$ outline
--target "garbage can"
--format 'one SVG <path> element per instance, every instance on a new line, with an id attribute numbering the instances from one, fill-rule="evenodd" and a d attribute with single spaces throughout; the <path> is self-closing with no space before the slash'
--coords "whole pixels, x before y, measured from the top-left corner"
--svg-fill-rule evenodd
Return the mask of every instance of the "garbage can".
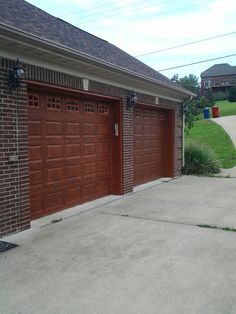
<path id="1" fill-rule="evenodd" d="M 208 107 L 206 107 L 203 109 L 204 119 L 209 119 L 210 117 L 210 108 Z"/>
<path id="2" fill-rule="evenodd" d="M 216 118 L 220 116 L 219 109 L 219 107 L 217 106 L 213 106 L 212 109 L 212 114 L 213 118 Z"/>

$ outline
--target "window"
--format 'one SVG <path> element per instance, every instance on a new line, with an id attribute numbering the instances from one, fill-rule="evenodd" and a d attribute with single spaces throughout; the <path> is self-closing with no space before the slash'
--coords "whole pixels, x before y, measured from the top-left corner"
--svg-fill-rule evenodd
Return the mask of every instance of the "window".
<path id="1" fill-rule="evenodd" d="M 79 112 L 80 108 L 80 105 L 78 101 L 76 100 L 71 99 L 67 99 L 66 108 L 67 111 L 78 112 Z"/>
<path id="2" fill-rule="evenodd" d="M 47 110 L 58 110 L 58 111 L 60 110 L 61 112 L 61 103 L 60 98 L 54 97 L 47 97 L 46 100 L 46 106 Z"/>
<path id="3" fill-rule="evenodd" d="M 104 115 L 109 115 L 109 108 L 107 104 L 99 104 L 98 107 L 98 113 Z"/>
<path id="4" fill-rule="evenodd" d="M 30 93 L 29 95 L 28 93 L 28 106 L 32 108 L 39 108 L 39 95 L 34 93 Z"/>
<path id="5" fill-rule="evenodd" d="M 207 80 L 203 82 L 204 88 L 210 88 L 211 86 L 211 80 Z"/>
<path id="6" fill-rule="evenodd" d="M 95 111 L 95 105 L 92 103 L 85 103 L 84 106 L 84 112 L 89 113 L 94 113 Z"/>

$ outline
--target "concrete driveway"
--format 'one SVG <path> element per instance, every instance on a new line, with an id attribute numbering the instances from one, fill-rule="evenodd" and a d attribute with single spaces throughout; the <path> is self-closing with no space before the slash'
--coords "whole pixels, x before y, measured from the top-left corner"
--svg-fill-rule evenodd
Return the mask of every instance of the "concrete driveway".
<path id="1" fill-rule="evenodd" d="M 231 115 L 233 116 L 229 116 L 221 117 L 213 119 L 213 121 L 220 125 L 226 131 L 230 137 L 236 149 L 236 115 Z"/>
<path id="2" fill-rule="evenodd" d="M 61 313 L 70 314 L 118 314 L 157 314 L 173 313 L 184 314 L 236 314 L 236 232 L 224 231 L 220 229 L 202 228 L 197 224 L 213 224 L 219 227 L 236 227 L 236 178 L 204 178 L 188 176 L 173 180 L 115 200 L 108 198 L 95 204 L 89 210 L 81 213 L 81 208 L 75 209 L 36 221 L 32 230 L 4 239 L 19 244 L 19 247 L 0 254 L 0 314 L 7 314 L 57 314 Z M 51 219 L 65 217 L 61 222 L 50 224 Z"/>

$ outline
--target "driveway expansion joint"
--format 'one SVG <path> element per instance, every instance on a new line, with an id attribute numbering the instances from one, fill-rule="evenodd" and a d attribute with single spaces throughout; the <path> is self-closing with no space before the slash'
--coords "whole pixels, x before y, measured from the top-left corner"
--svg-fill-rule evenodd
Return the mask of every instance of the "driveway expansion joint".
<path id="1" fill-rule="evenodd" d="M 126 214 L 121 214 L 111 213 L 101 212 L 98 214 L 110 216 L 114 216 L 137 219 L 146 221 L 157 222 L 163 223 L 180 225 L 191 226 L 199 228 L 207 228 L 206 226 L 213 226 L 213 225 L 209 224 L 204 224 L 199 222 L 193 223 L 195 222 L 186 222 L 169 219 L 155 218 L 144 217 Z M 209 229 L 213 229 L 221 231 L 236 232 L 236 229 L 231 227 L 224 227 L 214 224 L 214 229 L 213 227 L 208 227 L 208 230 Z"/>

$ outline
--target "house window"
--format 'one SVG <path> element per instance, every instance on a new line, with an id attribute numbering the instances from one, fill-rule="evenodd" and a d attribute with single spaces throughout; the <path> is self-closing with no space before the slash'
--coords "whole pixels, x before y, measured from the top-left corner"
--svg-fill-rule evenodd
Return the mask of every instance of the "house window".
<path id="1" fill-rule="evenodd" d="M 210 88 L 211 86 L 211 80 L 207 80 L 203 82 L 204 88 Z"/>

